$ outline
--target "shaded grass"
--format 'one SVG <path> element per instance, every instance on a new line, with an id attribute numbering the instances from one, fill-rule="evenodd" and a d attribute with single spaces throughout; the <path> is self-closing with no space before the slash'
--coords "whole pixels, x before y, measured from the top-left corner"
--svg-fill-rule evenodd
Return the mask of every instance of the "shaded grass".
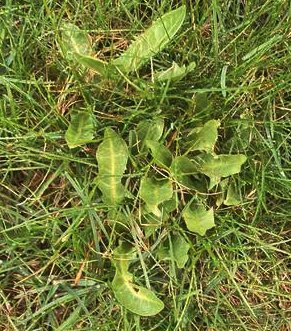
<path id="1" fill-rule="evenodd" d="M 58 50 L 59 32 L 58 27 L 62 19 L 78 24 L 91 34 L 99 58 L 107 58 L 120 53 L 137 33 L 177 2 L 162 1 L 155 7 L 147 1 L 101 2 L 89 1 L 13 3 L 8 1 L 0 8 L 1 43 L 0 110 L 1 131 L 0 144 L 0 217 L 1 227 L 0 258 L 0 326 L 5 330 L 91 330 L 97 327 L 101 330 L 284 330 L 290 329 L 290 276 L 288 270 L 290 255 L 288 222 L 290 218 L 290 81 L 290 4 L 286 1 L 276 4 L 272 1 L 254 1 L 250 4 L 232 1 L 201 1 L 188 5 L 188 18 L 178 36 L 167 50 L 152 60 L 155 69 L 164 69 L 170 66 L 173 60 L 180 64 L 197 61 L 197 69 L 176 85 L 147 90 L 141 77 L 151 77 L 151 66 L 143 68 L 139 77 L 132 78 L 143 90 L 139 92 L 127 86 L 103 82 L 87 77 L 84 81 L 77 71 L 61 58 Z M 191 258 L 184 270 L 177 269 L 174 264 L 157 260 L 156 253 L 159 244 L 176 231 L 186 233 L 178 214 L 147 243 L 142 236 L 140 224 L 133 218 L 128 226 L 130 240 L 140 247 L 146 268 L 138 261 L 132 265 L 137 283 L 144 284 L 148 281 L 165 303 L 166 309 L 158 316 L 146 319 L 133 316 L 117 304 L 109 286 L 114 274 L 109 258 L 120 236 L 106 217 L 107 206 L 101 204 L 93 181 L 98 171 L 94 153 L 106 126 L 115 126 L 127 140 L 128 132 L 142 119 L 163 117 L 167 124 L 166 138 L 173 151 L 179 152 L 179 140 L 195 126 L 213 118 L 221 119 L 219 153 L 245 153 L 249 160 L 236 180 L 241 187 L 242 204 L 237 207 L 220 208 L 216 212 L 216 228 L 202 238 L 187 233 L 191 247 Z M 96 142 L 86 148 L 69 151 L 63 137 L 69 121 L 69 111 L 73 106 L 92 109 L 97 119 Z M 226 65 L 226 98 L 222 95 L 221 74 Z M 138 205 L 128 207 L 124 212 L 128 217 L 138 209 Z M 148 170 L 146 164 L 136 170 L 136 177 Z"/>

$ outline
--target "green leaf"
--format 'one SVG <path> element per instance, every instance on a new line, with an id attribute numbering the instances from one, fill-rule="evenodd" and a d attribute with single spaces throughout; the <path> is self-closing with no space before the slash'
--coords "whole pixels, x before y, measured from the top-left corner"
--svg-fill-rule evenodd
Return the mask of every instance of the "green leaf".
<path id="1" fill-rule="evenodd" d="M 134 257 L 134 249 L 122 243 L 119 247 L 114 250 L 113 258 L 113 262 L 115 266 L 116 270 L 114 278 L 112 282 L 112 288 L 115 296 L 118 301 L 122 305 L 127 309 L 136 314 L 143 316 L 152 316 L 158 314 L 164 307 L 163 302 L 156 296 L 154 292 L 146 288 L 137 285 L 133 283 L 133 275 L 128 271 L 129 265 L 131 261 Z"/>
<path id="2" fill-rule="evenodd" d="M 137 126 L 136 130 L 137 134 L 138 143 L 140 147 L 140 152 L 144 152 L 147 150 L 146 141 L 150 140 L 153 141 L 159 141 L 163 133 L 164 127 L 164 120 L 160 119 L 155 119 L 157 120 L 144 120 L 140 122 Z"/>
<path id="3" fill-rule="evenodd" d="M 219 182 L 219 186 L 218 191 L 216 197 L 216 202 L 215 202 L 217 207 L 220 207 L 224 202 L 225 198 L 225 194 L 228 186 L 229 180 L 229 178 L 225 178 Z"/>
<path id="4" fill-rule="evenodd" d="M 183 65 L 181 68 L 177 63 L 173 62 L 172 66 L 166 70 L 164 71 L 159 72 L 155 74 L 155 80 L 159 82 L 170 81 L 178 81 L 185 77 L 188 73 L 194 70 L 196 66 L 196 62 L 192 62 L 187 66 Z"/>
<path id="5" fill-rule="evenodd" d="M 207 230 L 212 228 L 215 226 L 214 219 L 214 215 L 213 208 L 206 210 L 204 206 L 202 204 L 198 204 L 194 203 L 195 204 L 187 205 L 185 208 L 182 213 L 182 215 L 185 221 L 187 227 L 189 231 L 197 233 L 202 236 L 204 236 Z"/>
<path id="6" fill-rule="evenodd" d="M 168 45 L 182 25 L 184 21 L 186 13 L 186 6 L 184 5 L 167 13 L 153 23 L 151 27 L 146 30 L 143 34 L 139 35 L 124 53 L 118 58 L 113 61 L 113 64 L 120 68 L 120 70 L 126 73 L 137 70 L 147 61 L 153 56 L 158 53 Z"/>
<path id="7" fill-rule="evenodd" d="M 185 156 L 179 156 L 175 158 L 174 159 L 170 168 L 171 175 L 173 176 L 176 181 L 186 187 L 195 189 L 197 188 L 197 184 L 192 177 L 192 175 L 198 174 L 199 170 L 198 166 L 187 157 Z"/>
<path id="8" fill-rule="evenodd" d="M 159 247 L 157 251 L 157 255 L 160 260 L 174 260 L 176 263 L 178 268 L 184 268 L 185 265 L 189 258 L 188 253 L 190 246 L 183 236 L 179 235 L 181 234 L 177 234 L 173 236 L 172 241 L 171 240 L 172 245 L 171 246 L 169 240 L 168 240 Z"/>
<path id="9" fill-rule="evenodd" d="M 149 148 L 151 151 L 151 153 L 155 163 L 164 168 L 169 168 L 172 162 L 172 155 L 170 151 L 163 145 L 156 141 L 152 140 L 146 140 L 146 144 Z"/>
<path id="10" fill-rule="evenodd" d="M 214 148 L 218 137 L 218 132 L 217 130 L 220 125 L 220 121 L 216 120 L 210 120 L 201 127 L 197 128 L 196 128 L 189 134 L 191 141 L 189 144 L 188 151 L 194 151 L 198 150 L 201 151 L 205 151 L 209 153 L 213 153 L 214 152 Z"/>
<path id="11" fill-rule="evenodd" d="M 201 167 L 200 169 L 203 174 L 207 175 L 210 179 L 210 185 L 209 189 L 210 189 L 220 182 L 221 177 L 227 177 L 231 175 L 239 173 L 241 171 L 241 167 L 247 159 L 244 155 L 240 154 L 234 155 L 220 155 L 214 156 L 207 154 L 201 158 Z"/>
<path id="12" fill-rule="evenodd" d="M 106 62 L 88 55 L 83 55 L 78 53 L 74 53 L 75 58 L 77 61 L 79 63 L 85 67 L 94 71 L 100 75 L 104 77 L 109 77 L 115 74 L 116 74 L 116 70 L 113 69 L 115 68 Z"/>
<path id="13" fill-rule="evenodd" d="M 239 195 L 234 184 L 232 183 L 231 183 L 228 188 L 226 198 L 223 203 L 227 206 L 236 206 L 240 204 L 241 202 L 240 196 Z"/>
<path id="14" fill-rule="evenodd" d="M 179 204 L 179 198 L 177 192 L 174 192 L 173 196 L 170 200 L 164 201 L 162 205 L 164 212 L 168 213 L 168 214 L 172 212 L 178 208 Z"/>
<path id="15" fill-rule="evenodd" d="M 63 23 L 61 26 L 61 39 L 60 44 L 63 56 L 69 60 L 76 60 L 75 54 L 77 53 L 81 55 L 88 55 L 92 54 L 92 48 L 90 39 L 87 33 L 75 25 L 71 23 Z"/>
<path id="16" fill-rule="evenodd" d="M 188 252 L 190 248 L 190 246 L 183 236 L 179 235 L 177 235 L 173 238 L 172 245 L 174 259 L 176 263 L 178 268 L 184 268 L 185 265 L 188 260 L 189 256 L 188 257 Z"/>
<path id="17" fill-rule="evenodd" d="M 125 195 L 125 189 L 121 182 L 122 177 L 125 170 L 128 158 L 128 149 L 126 144 L 122 138 L 110 128 L 106 128 L 103 141 L 99 146 L 97 150 L 96 156 L 98 164 L 99 172 L 97 184 L 103 195 L 102 198 L 105 203 L 112 205 L 116 205 L 120 203 L 123 199 Z"/>
<path id="18" fill-rule="evenodd" d="M 147 177 L 146 178 L 142 178 L 140 186 L 140 196 L 142 200 L 146 203 L 146 206 L 149 212 L 151 212 L 157 216 L 161 216 L 161 212 L 158 207 L 161 203 L 168 200 L 172 198 L 173 192 L 171 181 L 167 179 L 159 179 Z"/>
<path id="19" fill-rule="evenodd" d="M 90 142 L 92 141 L 94 137 L 93 132 L 94 134 L 94 120 L 91 113 L 87 111 L 73 110 L 71 113 L 71 122 L 65 134 L 65 139 L 67 143 L 69 148 L 74 148 Z"/>
<path id="20" fill-rule="evenodd" d="M 144 234 L 146 239 L 153 235 L 156 231 L 159 227 L 160 228 L 164 220 L 169 216 L 165 212 L 161 213 L 158 209 L 159 214 L 158 216 L 152 213 L 145 208 L 143 208 L 142 211 L 142 215 L 141 224 L 144 231 Z"/>

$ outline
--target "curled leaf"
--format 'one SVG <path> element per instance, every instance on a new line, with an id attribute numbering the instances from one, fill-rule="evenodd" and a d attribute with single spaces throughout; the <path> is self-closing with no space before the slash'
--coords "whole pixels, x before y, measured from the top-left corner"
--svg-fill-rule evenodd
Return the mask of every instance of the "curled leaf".
<path id="1" fill-rule="evenodd" d="M 114 251 L 113 258 L 113 262 L 115 266 L 116 270 L 114 278 L 112 282 L 112 287 L 115 296 L 119 303 L 132 312 L 139 315 L 144 316 L 150 316 L 158 314 L 164 307 L 163 302 L 156 296 L 154 292 L 146 288 L 137 285 L 133 283 L 133 275 L 128 271 L 129 265 L 135 254 L 133 248 L 122 243 Z"/>
<path id="2" fill-rule="evenodd" d="M 196 62 L 192 62 L 187 66 L 184 65 L 180 67 L 177 63 L 173 62 L 172 66 L 166 70 L 164 71 L 158 72 L 155 76 L 155 80 L 159 82 L 170 81 L 178 81 L 185 77 L 188 73 L 194 70 L 196 66 Z"/>

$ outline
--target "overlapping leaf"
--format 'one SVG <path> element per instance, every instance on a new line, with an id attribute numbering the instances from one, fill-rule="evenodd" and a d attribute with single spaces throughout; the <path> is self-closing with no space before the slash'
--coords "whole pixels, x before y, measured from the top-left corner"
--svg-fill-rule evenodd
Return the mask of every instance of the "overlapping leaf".
<path id="1" fill-rule="evenodd" d="M 164 168 L 169 168 L 172 162 L 172 155 L 170 151 L 163 145 L 156 141 L 152 140 L 148 140 L 147 139 L 146 144 L 150 149 L 151 153 L 155 163 Z"/>
<path id="2" fill-rule="evenodd" d="M 154 141 L 158 142 L 161 137 L 163 133 L 164 127 L 164 120 L 162 119 L 157 119 L 155 120 L 144 120 L 140 122 L 137 126 L 136 131 L 138 141 L 137 143 L 139 146 L 140 152 L 145 152 L 147 149 L 146 142 L 150 140 L 150 141 Z"/>
<path id="3" fill-rule="evenodd" d="M 234 155 L 217 155 L 215 156 L 208 154 L 201 157 L 201 166 L 200 170 L 203 174 L 207 175 L 210 179 L 210 184 L 209 189 L 217 185 L 222 177 L 227 177 L 231 175 L 239 173 L 241 171 L 241 167 L 247 159 L 245 155 L 240 154 Z"/>
<path id="4" fill-rule="evenodd" d="M 151 212 L 157 216 L 161 216 L 161 212 L 159 209 L 159 205 L 163 202 L 168 200 L 172 198 L 173 193 L 173 189 L 170 180 L 166 179 L 159 179 L 147 177 L 146 178 L 142 178 L 140 186 L 140 197 L 146 204 L 148 211 Z"/>
<path id="5" fill-rule="evenodd" d="M 200 183 L 196 180 L 192 176 L 199 173 L 199 169 L 196 163 L 189 159 L 188 157 L 184 156 L 179 156 L 175 158 L 174 158 L 172 163 L 170 169 L 171 174 L 178 183 L 188 188 L 193 189 L 199 189 L 197 190 L 202 191 L 204 190 Z"/>

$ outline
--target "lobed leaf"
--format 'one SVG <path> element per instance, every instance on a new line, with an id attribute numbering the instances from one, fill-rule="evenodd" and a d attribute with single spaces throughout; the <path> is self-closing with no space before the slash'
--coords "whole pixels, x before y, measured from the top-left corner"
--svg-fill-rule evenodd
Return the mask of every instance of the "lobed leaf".
<path id="1" fill-rule="evenodd" d="M 158 216 L 162 215 L 158 207 L 161 203 L 168 200 L 172 198 L 173 192 L 171 181 L 167 179 L 163 179 L 159 180 L 155 178 L 145 177 L 147 178 L 142 178 L 140 186 L 140 197 L 146 204 L 148 211 Z"/>
<path id="2" fill-rule="evenodd" d="M 198 150 L 200 151 L 204 151 L 208 153 L 213 153 L 216 142 L 218 138 L 218 132 L 217 130 L 220 125 L 220 121 L 216 120 L 211 120 L 207 122 L 201 127 L 197 128 L 195 128 L 189 135 L 191 140 L 189 144 L 188 151 L 194 151 Z"/>
<path id="3" fill-rule="evenodd" d="M 201 204 L 192 204 L 186 206 L 182 213 L 182 217 L 184 218 L 186 225 L 189 231 L 197 233 L 202 236 L 204 236 L 207 230 L 210 229 L 215 226 L 214 219 L 214 215 L 213 208 L 206 210 L 204 206 Z"/>
<path id="4" fill-rule="evenodd" d="M 153 23 L 151 27 L 146 30 L 145 32 L 138 36 L 135 40 L 121 56 L 113 61 L 113 64 L 120 68 L 120 70 L 126 73 L 137 70 L 147 61 L 153 56 L 159 52 L 168 45 L 182 25 L 184 21 L 186 13 L 186 6 L 184 5 L 167 13 Z"/>
<path id="5" fill-rule="evenodd" d="M 90 142 L 94 139 L 94 121 L 93 117 L 91 113 L 87 111 L 73 110 L 71 113 L 71 121 L 69 126 L 65 134 L 65 139 L 69 148 L 74 148 Z"/>
<path id="6" fill-rule="evenodd" d="M 201 157 L 201 167 L 200 169 L 203 174 L 207 175 L 210 179 L 210 189 L 220 182 L 221 177 L 227 177 L 231 175 L 239 173 L 241 171 L 241 167 L 247 159 L 244 155 L 240 154 L 236 155 L 221 155 L 213 156 L 208 154 Z"/>

